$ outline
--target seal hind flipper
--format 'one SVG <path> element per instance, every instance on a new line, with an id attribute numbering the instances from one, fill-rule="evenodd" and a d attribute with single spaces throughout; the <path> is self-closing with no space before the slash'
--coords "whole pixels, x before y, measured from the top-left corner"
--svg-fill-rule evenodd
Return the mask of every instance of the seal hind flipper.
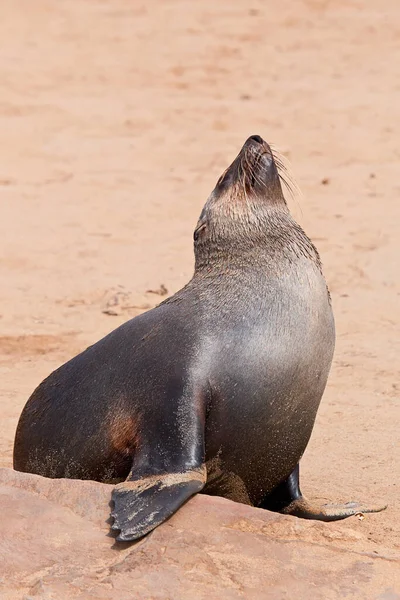
<path id="1" fill-rule="evenodd" d="M 161 475 L 145 477 L 139 480 L 122 482 L 112 491 L 112 500 L 114 504 L 114 509 L 111 515 L 114 519 L 112 530 L 120 530 L 117 541 L 132 541 L 145 535 L 171 516 L 183 504 L 193 495 L 197 493 L 204 487 L 206 480 L 206 470 L 204 466 L 199 470 L 188 471 L 181 473 L 170 473 Z"/>
<path id="2" fill-rule="evenodd" d="M 292 473 L 267 496 L 258 507 L 305 519 L 318 520 L 327 522 L 339 520 L 362 513 L 371 513 L 380 512 L 386 509 L 386 506 L 367 506 L 358 502 L 350 502 L 343 504 L 319 504 L 308 500 L 301 494 L 299 483 L 299 465 L 298 463 Z"/>
<path id="3" fill-rule="evenodd" d="M 341 520 L 354 515 L 365 513 L 375 513 L 380 512 L 386 509 L 387 505 L 379 506 L 367 506 L 362 503 L 356 502 L 350 502 L 343 504 L 320 504 L 308 501 L 305 497 L 300 497 L 280 512 L 305 519 L 319 520 L 327 522 Z"/>

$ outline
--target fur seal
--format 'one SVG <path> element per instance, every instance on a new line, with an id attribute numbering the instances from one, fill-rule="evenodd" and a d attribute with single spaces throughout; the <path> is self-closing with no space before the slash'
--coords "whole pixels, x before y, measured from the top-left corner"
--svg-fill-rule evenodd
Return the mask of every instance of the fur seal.
<path id="1" fill-rule="evenodd" d="M 335 331 L 330 298 L 317 249 L 289 213 L 281 187 L 279 160 L 260 136 L 250 136 L 232 164 L 221 176 L 204 207 L 194 233 L 195 270 L 192 278 L 184 288 L 149 312 L 132 319 L 53 372 L 31 395 L 18 422 L 14 451 L 14 469 L 48 477 L 88 479 L 117 484 L 113 492 L 113 529 L 119 530 L 118 540 L 134 540 L 146 534 L 172 515 L 190 496 L 201 491 L 300 517 L 330 521 L 363 512 L 376 512 L 382 507 L 366 507 L 356 503 L 316 506 L 301 495 L 299 484 L 299 463 L 309 440 L 320 401 L 325 388 L 334 351 Z"/>

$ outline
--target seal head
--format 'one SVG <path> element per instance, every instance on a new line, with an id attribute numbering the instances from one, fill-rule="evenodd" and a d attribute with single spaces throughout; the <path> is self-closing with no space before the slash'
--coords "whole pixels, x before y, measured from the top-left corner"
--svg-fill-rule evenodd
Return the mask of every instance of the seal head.
<path id="1" fill-rule="evenodd" d="M 252 234 L 261 234 L 270 217 L 271 210 L 277 209 L 289 213 L 281 186 L 280 175 L 271 148 L 260 136 L 255 135 L 248 138 L 237 157 L 221 176 L 204 207 L 194 234 L 194 238 L 196 242 L 222 239 L 242 237 L 249 239 Z"/>

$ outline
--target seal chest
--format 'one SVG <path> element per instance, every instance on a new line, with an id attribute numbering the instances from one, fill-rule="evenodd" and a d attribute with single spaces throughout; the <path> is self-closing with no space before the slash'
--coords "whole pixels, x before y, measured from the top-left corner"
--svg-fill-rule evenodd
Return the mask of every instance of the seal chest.
<path id="1" fill-rule="evenodd" d="M 68 477 L 118 483 L 113 492 L 113 529 L 119 530 L 118 540 L 134 540 L 146 534 L 173 514 L 192 494 L 202 491 L 297 516 L 327 520 L 380 509 L 356 504 L 317 506 L 304 499 L 299 488 L 299 461 L 308 443 L 332 362 L 335 334 L 330 300 L 317 250 L 290 214 L 281 189 L 282 165 L 259 135 L 248 139 L 234 162 L 222 175 L 204 207 L 194 233 L 195 272 L 188 285 L 154 309 L 132 319 L 52 373 L 33 393 L 20 416 L 15 439 L 14 469 L 52 477 Z"/>

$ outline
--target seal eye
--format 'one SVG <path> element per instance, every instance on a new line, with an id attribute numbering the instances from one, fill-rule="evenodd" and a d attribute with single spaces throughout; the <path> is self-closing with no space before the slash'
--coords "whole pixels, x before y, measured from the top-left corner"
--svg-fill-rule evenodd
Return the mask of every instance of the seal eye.
<path id="1" fill-rule="evenodd" d="M 206 229 L 207 225 L 206 223 L 201 223 L 196 229 L 194 232 L 194 236 L 193 234 L 194 241 L 197 241 L 199 238 L 201 233 Z"/>

